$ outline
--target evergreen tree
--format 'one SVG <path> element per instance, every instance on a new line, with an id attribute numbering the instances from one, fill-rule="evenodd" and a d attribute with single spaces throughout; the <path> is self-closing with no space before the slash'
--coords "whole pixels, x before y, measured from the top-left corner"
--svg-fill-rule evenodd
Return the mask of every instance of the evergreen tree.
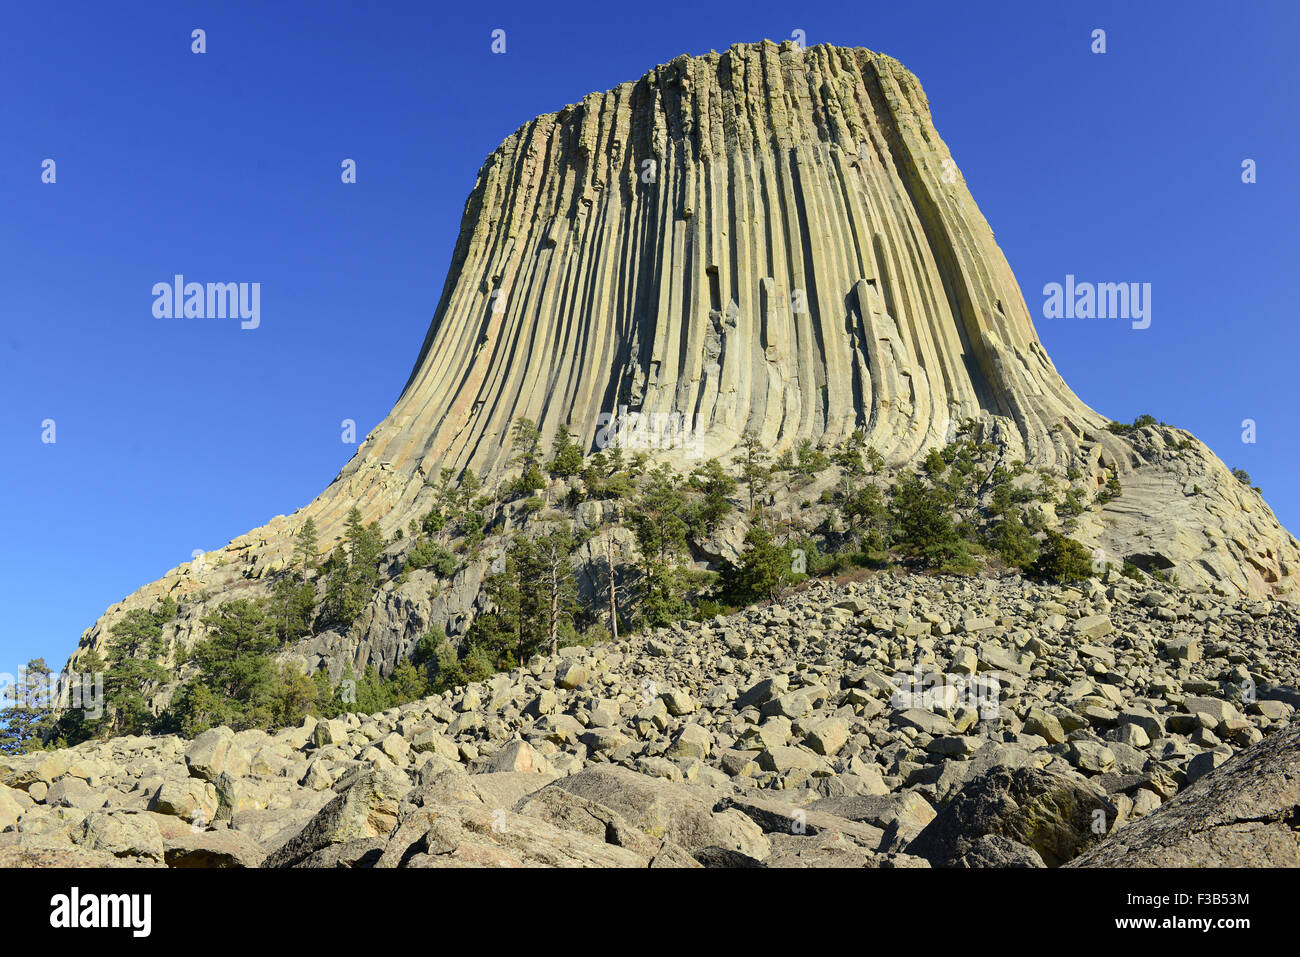
<path id="1" fill-rule="evenodd" d="M 815 446 L 810 439 L 805 438 L 799 441 L 796 451 L 797 459 L 797 470 L 804 475 L 814 475 L 826 469 L 830 464 L 830 460 L 823 451 Z"/>
<path id="2" fill-rule="evenodd" d="M 865 474 L 866 468 L 864 461 L 865 435 L 861 429 L 856 429 L 840 447 L 833 452 L 832 460 L 846 472 L 849 476 L 854 477 Z"/>
<path id="3" fill-rule="evenodd" d="M 661 464 L 649 474 L 638 498 L 631 520 L 643 555 L 652 556 L 660 562 L 671 562 L 685 550 L 688 527 L 686 520 L 687 501 L 675 474 L 667 465 Z"/>
<path id="4" fill-rule="evenodd" d="M 1031 575 L 1061 584 L 1084 580 L 1092 576 L 1093 572 L 1091 555 L 1082 544 L 1049 528 L 1038 559 L 1030 569 Z"/>
<path id="5" fill-rule="evenodd" d="M 309 633 L 315 617 L 315 586 L 312 581 L 317 568 L 317 533 L 314 521 L 309 517 L 300 528 L 296 536 L 291 566 L 273 587 L 270 613 L 275 623 L 279 639 L 286 642 L 295 640 Z"/>
<path id="6" fill-rule="evenodd" d="M 326 719 L 336 717 L 342 712 L 339 700 L 330 681 L 328 671 L 322 667 L 312 674 L 310 678 L 313 688 L 312 710 L 309 712 L 319 718 Z"/>
<path id="7" fill-rule="evenodd" d="M 326 595 L 324 611 L 327 618 L 346 627 L 352 624 L 377 591 L 379 584 L 379 559 L 385 543 L 377 523 L 364 524 L 359 509 L 354 506 L 348 513 L 345 526 L 346 552 L 341 545 L 336 548 L 326 566 Z"/>
<path id="8" fill-rule="evenodd" d="M 1023 511 L 1016 507 L 1010 507 L 992 523 L 989 534 L 989 546 L 997 552 L 1008 565 L 1026 569 L 1034 562 L 1037 554 L 1037 542 L 1033 532 L 1025 521 Z"/>
<path id="9" fill-rule="evenodd" d="M 100 714 L 92 716 L 91 702 L 86 698 L 95 694 L 94 687 L 99 681 L 101 692 L 107 666 L 98 652 L 92 649 L 79 659 L 77 674 L 69 676 L 70 680 L 79 684 L 80 707 L 75 707 L 70 688 L 67 702 L 57 702 L 60 708 L 56 713 L 56 721 L 49 739 L 61 747 L 71 747 L 88 740 L 103 736 L 111 723 L 109 716 L 102 709 Z M 104 706 L 102 699 L 98 704 Z"/>
<path id="10" fill-rule="evenodd" d="M 402 704 L 424 697 L 429 693 L 428 683 L 426 677 L 410 658 L 398 663 L 388 681 L 390 706 Z"/>
<path id="11" fill-rule="evenodd" d="M 717 459 L 710 459 L 695 469 L 690 478 L 690 486 L 702 494 L 702 501 L 691 509 L 689 522 L 692 532 L 701 539 L 714 533 L 733 507 L 728 497 L 735 493 L 738 483 L 723 467 Z"/>
<path id="12" fill-rule="evenodd" d="M 285 663 L 280 666 L 275 682 L 272 724 L 276 727 L 287 727 L 300 725 L 307 716 L 316 712 L 319 687 L 313 676 L 305 675 L 296 664 Z"/>
<path id="13" fill-rule="evenodd" d="M 526 469 L 530 466 L 537 466 L 540 461 L 541 435 L 537 426 L 530 418 L 522 417 L 515 421 L 511 434 L 514 455 L 513 462 Z"/>
<path id="14" fill-rule="evenodd" d="M 742 453 L 741 464 L 741 475 L 748 488 L 749 512 L 754 513 L 756 498 L 766 491 L 771 472 L 770 468 L 767 464 L 770 456 L 756 433 L 746 431 L 741 438 L 740 445 Z"/>
<path id="15" fill-rule="evenodd" d="M 226 602 L 201 620 L 209 635 L 194 646 L 189 661 L 198 667 L 197 674 L 182 685 L 172 709 L 172 719 L 188 737 L 213 726 L 223 724 L 238 730 L 269 727 L 273 724 L 276 707 L 276 686 L 279 673 L 271 656 L 277 644 L 273 623 L 268 621 L 264 604 L 258 600 L 239 599 Z"/>
<path id="16" fill-rule="evenodd" d="M 672 470 L 661 464 L 649 474 L 638 498 L 631 520 L 642 556 L 641 578 L 637 588 L 640 620 L 646 627 L 657 627 L 683 618 L 689 610 L 683 598 L 684 583 L 677 567 L 678 559 L 686 549 L 687 524 L 685 517 L 687 502 Z"/>
<path id="17" fill-rule="evenodd" d="M 577 606 L 577 595 L 571 559 L 575 544 L 571 528 L 561 523 L 535 539 L 517 561 L 521 591 L 528 597 L 520 612 L 534 619 L 528 630 L 535 643 L 555 654 L 561 638 L 569 640 L 575 637 L 573 619 Z M 520 662 L 527 660 L 526 655 L 540 649 L 534 646 L 520 651 Z"/>
<path id="18" fill-rule="evenodd" d="M 521 610 L 522 597 L 519 586 L 518 565 L 521 554 L 529 548 L 528 540 L 520 535 L 511 545 L 502 558 L 500 568 L 484 577 L 481 589 L 481 602 L 483 609 L 474 619 L 464 641 L 464 652 L 467 657 L 472 649 L 478 652 L 477 660 L 489 661 L 489 672 L 516 665 L 526 646 L 533 639 L 525 634 L 525 622 Z M 440 658 L 439 671 L 446 672 L 445 663 Z"/>
<path id="19" fill-rule="evenodd" d="M 55 706 L 59 703 L 51 700 L 50 679 L 51 671 L 42 658 L 34 658 L 18 673 L 17 683 L 5 691 L 5 697 L 10 703 L 0 711 L 0 754 L 19 754 L 41 749 L 45 739 L 52 733 L 55 723 Z"/>
<path id="20" fill-rule="evenodd" d="M 159 686 L 171 676 L 161 662 L 167 652 L 162 637 L 163 626 L 174 618 L 177 610 L 175 602 L 168 596 L 155 610 L 133 609 L 112 627 L 107 647 L 104 690 L 107 719 L 103 726 L 110 736 L 141 734 L 149 730 L 155 718 L 147 697 L 149 688 Z"/>
<path id="21" fill-rule="evenodd" d="M 511 436 L 513 454 L 510 463 L 521 467 L 521 474 L 512 484 L 513 491 L 518 494 L 528 494 L 545 488 L 547 483 L 540 465 L 541 434 L 535 423 L 530 418 L 522 417 L 517 419 L 512 429 Z"/>
<path id="22" fill-rule="evenodd" d="M 318 566 L 318 544 L 317 529 L 313 519 L 308 517 L 300 528 L 295 538 L 294 561 L 297 568 L 304 578 L 310 578 Z"/>
<path id="23" fill-rule="evenodd" d="M 554 437 L 552 448 L 552 459 L 548 466 L 548 470 L 552 476 L 567 477 L 578 475 L 582 471 L 583 463 L 582 449 L 574 440 L 568 429 L 561 426 Z"/>
<path id="24" fill-rule="evenodd" d="M 867 480 L 857 487 L 849 483 L 839 509 L 844 522 L 846 533 L 855 551 L 864 550 L 873 553 L 882 553 L 888 548 L 890 516 L 879 487 L 871 481 Z"/>
<path id="25" fill-rule="evenodd" d="M 777 545 L 771 533 L 757 525 L 750 528 L 745 537 L 745 549 L 737 563 L 724 563 L 721 579 L 721 590 L 725 600 L 741 606 L 762 600 L 775 599 L 782 586 L 791 578 L 791 559 L 787 550 Z"/>
<path id="26" fill-rule="evenodd" d="M 920 559 L 929 567 L 969 567 L 970 559 L 966 542 L 961 538 L 953 521 L 949 500 L 943 489 L 929 484 L 917 475 L 908 475 L 891 488 L 890 510 L 898 529 L 899 543 L 905 553 Z"/>

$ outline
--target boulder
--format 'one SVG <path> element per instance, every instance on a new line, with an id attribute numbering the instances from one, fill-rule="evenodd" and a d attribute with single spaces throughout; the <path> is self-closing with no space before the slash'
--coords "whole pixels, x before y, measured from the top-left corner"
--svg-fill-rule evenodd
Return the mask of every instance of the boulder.
<path id="1" fill-rule="evenodd" d="M 396 825 L 400 801 L 411 791 L 410 783 L 404 774 L 391 769 L 362 768 L 346 776 L 336 787 L 337 796 L 318 812 L 297 835 L 267 857 L 264 867 L 291 867 L 303 862 L 306 858 L 327 846 L 356 839 L 386 837 Z"/>
<path id="2" fill-rule="evenodd" d="M 707 847 L 716 846 L 739 851 L 757 859 L 765 858 L 771 848 L 760 828 L 739 812 L 714 813 L 708 795 L 690 786 L 648 777 L 623 768 L 599 766 L 589 768 L 550 784 L 548 788 L 561 789 L 616 811 L 626 820 L 654 840 L 669 840 L 691 852 Z"/>
<path id="3" fill-rule="evenodd" d="M 1073 860 L 1070 867 L 1300 867 L 1300 724 L 1279 731 L 1207 773 L 1163 805 L 1122 828 L 1106 840 Z"/>
<path id="4" fill-rule="evenodd" d="M 926 858 L 934 866 L 960 866 L 984 860 L 997 848 L 997 853 L 1032 860 L 1024 851 L 1009 848 L 1004 842 L 978 844 L 985 835 L 997 835 L 1035 852 L 1048 867 L 1061 866 L 1101 840 L 1114 822 L 1117 811 L 1112 801 L 1098 789 L 1057 773 L 1036 768 L 997 768 L 968 783 L 907 846 L 908 853 Z"/>

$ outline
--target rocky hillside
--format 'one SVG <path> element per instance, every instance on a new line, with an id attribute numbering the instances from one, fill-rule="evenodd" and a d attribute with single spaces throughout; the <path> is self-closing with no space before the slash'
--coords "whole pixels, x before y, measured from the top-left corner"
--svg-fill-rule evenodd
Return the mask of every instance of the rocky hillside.
<path id="1" fill-rule="evenodd" d="M 103 652 L 111 630 L 127 613 L 172 598 L 187 610 L 167 635 L 178 654 L 203 637 L 199 619 L 224 598 L 265 596 L 290 560 L 295 534 L 312 518 L 326 555 L 343 537 L 345 517 L 354 506 L 389 539 L 430 510 L 443 468 L 496 489 L 510 470 L 507 433 L 521 417 L 537 423 L 545 447 L 566 428 L 589 453 L 627 432 L 636 417 L 673 421 L 691 434 L 690 448 L 656 449 L 657 456 L 680 465 L 692 454 L 729 461 L 747 432 L 775 455 L 807 442 L 831 446 L 858 429 L 892 469 L 910 469 L 969 419 L 1004 455 L 1095 492 L 1117 479 L 1125 493 L 1079 523 L 1078 538 L 1116 561 L 1167 573 L 1187 585 L 1260 598 L 1289 590 L 1300 561 L 1300 549 L 1256 491 L 1237 481 L 1208 448 L 1183 431 L 1156 427 L 1119 434 L 1069 390 L 1044 350 L 1017 282 L 931 119 L 928 101 L 916 77 L 890 57 L 865 50 L 758 43 L 671 61 L 630 82 L 524 124 L 487 159 L 470 194 L 444 290 L 409 380 L 394 408 L 317 500 L 169 573 L 113 607 L 83 634 L 70 670 L 92 650 Z M 352 630 L 321 634 L 304 656 L 324 660 L 336 678 L 343 660 L 391 665 L 430 624 L 455 633 L 473 613 L 487 559 L 474 560 L 433 600 L 380 591 Z"/>
<path id="2" fill-rule="evenodd" d="M 774 605 L 589 648 L 573 647 L 477 684 L 375 715 L 351 715 L 278 732 L 211 730 L 197 738 L 129 737 L 0 760 L 0 863 L 25 865 L 254 866 L 277 867 L 527 865 L 594 866 L 1055 866 L 1071 861 L 1114 864 L 1118 847 L 1148 849 L 1150 863 L 1297 863 L 1294 767 L 1300 745 L 1291 719 L 1300 700 L 1300 613 L 1289 603 L 1193 594 L 1158 585 L 1135 592 L 1127 580 L 1110 574 L 1079 589 L 1031 585 L 1022 580 L 882 575 L 841 585 L 816 582 Z M 1224 831 L 1186 851 L 1176 836 L 1191 827 Z M 1246 790 L 1231 783 L 1242 773 L 1262 783 Z"/>

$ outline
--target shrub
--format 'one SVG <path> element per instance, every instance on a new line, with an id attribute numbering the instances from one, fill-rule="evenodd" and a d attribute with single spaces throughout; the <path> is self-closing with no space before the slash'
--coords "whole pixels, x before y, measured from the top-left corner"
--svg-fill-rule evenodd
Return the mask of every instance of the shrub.
<path id="1" fill-rule="evenodd" d="M 1077 541 L 1052 530 L 1048 530 L 1038 559 L 1029 570 L 1032 576 L 1061 584 L 1088 579 L 1093 574 L 1092 559 L 1087 549 Z"/>

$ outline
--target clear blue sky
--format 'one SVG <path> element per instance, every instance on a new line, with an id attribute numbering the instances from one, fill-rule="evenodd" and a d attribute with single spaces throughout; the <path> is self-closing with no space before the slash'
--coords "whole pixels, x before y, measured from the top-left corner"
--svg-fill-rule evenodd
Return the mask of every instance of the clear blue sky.
<path id="1" fill-rule="evenodd" d="M 1079 279 L 1152 282 L 1153 325 L 1137 333 L 1122 321 L 1038 320 L 1041 336 L 1066 380 L 1093 408 L 1119 419 L 1146 412 L 1197 433 L 1231 465 L 1247 468 L 1289 528 L 1300 529 L 1296 299 L 1300 245 L 1298 3 L 886 3 L 532 4 L 340 3 L 223 3 L 6 3 L 0 33 L 0 311 L 0 433 L 3 443 L 0 597 L 0 671 L 12 671 L 36 654 L 58 667 L 103 609 L 173 567 L 313 498 L 354 452 L 340 441 L 340 420 L 354 418 L 360 438 L 385 415 L 407 378 L 442 288 L 465 199 L 484 156 L 524 121 L 639 75 L 674 56 L 805 31 L 808 42 L 864 46 L 896 56 L 922 79 L 938 125 L 1036 312 L 1045 282 Z M 187 322 L 153 318 L 151 287 L 179 272 L 199 281 L 261 281 L 261 328 L 245 332 L 233 321 Z M 358 161 L 358 184 L 340 183 L 342 159 Z M 1107 30 L 1107 54 L 1089 52 L 1092 29 Z M 1258 183 L 1240 183 L 1242 159 L 1257 160 Z M 507 54 L 490 53 L 492 29 L 507 30 Z M 207 30 L 207 54 L 190 53 L 193 28 Z M 1242 444 L 1240 422 L 1257 420 L 1258 443 Z M 56 184 L 41 183 L 43 159 L 56 160 Z M 55 419 L 57 442 L 41 443 L 42 420 Z"/>

